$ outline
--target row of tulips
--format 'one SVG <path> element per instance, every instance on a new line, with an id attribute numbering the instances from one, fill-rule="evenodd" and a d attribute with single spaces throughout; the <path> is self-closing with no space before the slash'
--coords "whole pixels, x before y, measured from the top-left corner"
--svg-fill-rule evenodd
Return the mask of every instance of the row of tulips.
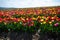
<path id="1" fill-rule="evenodd" d="M 57 8 L 41 8 L 37 9 L 39 8 L 35 9 L 34 8 L 30 9 L 20 9 L 14 10 L 16 9 L 12 10 L 0 10 L 0 17 L 9 17 L 17 15 L 19 16 L 20 15 L 32 15 L 30 14 L 36 15 L 45 14 L 43 15 L 48 14 L 60 14 L 60 7 L 55 7 Z"/>
<path id="2" fill-rule="evenodd" d="M 43 21 L 47 21 L 45 22 L 55 20 L 56 21 L 60 21 L 60 18 L 56 16 L 51 17 L 53 16 L 41 16 L 33 17 L 35 16 L 31 17 L 22 17 L 16 18 L 10 17 L 4 18 L 0 18 L 0 23 L 3 22 L 14 22 L 25 21 L 25 22 L 28 21 L 36 20 L 42 22 Z"/>
<path id="3" fill-rule="evenodd" d="M 5 32 L 6 30 L 9 31 L 13 30 L 16 31 L 20 31 L 20 30 L 33 32 L 36 31 L 38 31 L 39 28 L 41 31 L 46 31 L 59 32 L 60 30 L 60 18 L 55 15 L 56 16 L 38 16 L 34 15 L 37 17 L 32 16 L 34 17 L 21 17 L 17 18 L 13 17 L 2 18 L 1 16 L 0 21 L 0 29 L 4 30 Z"/>

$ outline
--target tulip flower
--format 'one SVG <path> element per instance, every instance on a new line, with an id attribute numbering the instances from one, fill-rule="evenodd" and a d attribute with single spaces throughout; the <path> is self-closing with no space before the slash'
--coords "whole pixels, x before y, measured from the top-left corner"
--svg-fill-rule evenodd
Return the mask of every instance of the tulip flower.
<path id="1" fill-rule="evenodd" d="M 39 20 L 42 22 L 45 20 L 43 19 Z"/>
<path id="2" fill-rule="evenodd" d="M 50 20 L 53 22 L 54 22 L 54 20 Z"/>
<path id="3" fill-rule="evenodd" d="M 59 24 L 60 23 L 56 23 L 53 25 L 57 27 Z"/>
<path id="4" fill-rule="evenodd" d="M 45 20 L 43 23 L 44 24 L 46 24 Z"/>
<path id="5" fill-rule="evenodd" d="M 32 20 L 36 20 L 36 18 L 32 17 Z"/>
<path id="6" fill-rule="evenodd" d="M 52 24 L 51 20 L 49 23 L 50 24 Z"/>
<path id="7" fill-rule="evenodd" d="M 0 22 L 2 22 L 2 18 L 0 18 Z"/>
<path id="8" fill-rule="evenodd" d="M 51 29 L 56 30 L 56 29 L 54 29 L 54 27 L 53 27 L 53 23 L 55 27 L 59 26 L 60 23 L 59 22 L 60 22 L 60 18 L 58 17 L 59 16 L 60 11 L 59 11 L 60 9 L 59 8 L 42 8 L 40 9 L 39 7 L 38 9 L 33 8 L 33 9 L 26 9 L 26 10 L 25 9 L 17 9 L 17 10 L 2 10 L 2 11 L 0 11 L 0 27 L 4 27 L 4 25 L 7 25 L 7 27 L 6 28 L 9 28 L 9 29 L 12 28 L 14 30 L 17 29 L 17 27 L 19 28 L 19 27 L 21 28 L 24 29 L 24 27 L 27 27 L 28 28 L 28 27 L 31 27 L 32 30 L 35 26 L 39 26 L 42 27 L 42 28 L 44 27 L 45 29 L 47 28 L 48 31 L 50 27 L 50 31 Z M 16 26 L 16 28 L 14 27 L 14 24 L 17 24 L 15 25 Z M 58 22 L 58 23 L 55 23 L 55 22 Z M 58 27 L 58 30 L 60 31 Z M 9 23 L 11 23 L 11 25 Z M 46 26 L 45 24 L 47 24 Z M 33 26 L 33 28 L 31 26 Z M 42 30 L 44 30 L 43 28 Z M 54 23 L 55 23 L 55 24 Z M 41 25 L 40 24 L 41 24 Z M 43 26 L 43 27 L 42 27 Z"/>
<path id="9" fill-rule="evenodd" d="M 41 16 L 36 17 L 39 18 L 41 18 Z"/>

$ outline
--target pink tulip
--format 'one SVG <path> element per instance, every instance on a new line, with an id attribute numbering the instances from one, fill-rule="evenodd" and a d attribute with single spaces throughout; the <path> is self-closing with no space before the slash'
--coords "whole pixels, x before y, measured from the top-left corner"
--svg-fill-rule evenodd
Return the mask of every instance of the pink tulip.
<path id="1" fill-rule="evenodd" d="M 55 23 L 54 26 L 58 26 L 59 24 L 60 23 Z"/>

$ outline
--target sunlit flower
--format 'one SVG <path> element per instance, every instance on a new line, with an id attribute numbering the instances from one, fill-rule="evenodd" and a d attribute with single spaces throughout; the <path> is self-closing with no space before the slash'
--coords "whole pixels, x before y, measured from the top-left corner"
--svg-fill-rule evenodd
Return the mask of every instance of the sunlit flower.
<path id="1" fill-rule="evenodd" d="M 48 18 L 44 19 L 47 20 L 48 20 Z"/>
<path id="2" fill-rule="evenodd" d="M 36 17 L 39 18 L 41 18 L 41 16 Z"/>
<path id="3" fill-rule="evenodd" d="M 43 23 L 44 24 L 46 24 L 45 20 Z"/>
<path id="4" fill-rule="evenodd" d="M 41 22 L 45 20 L 43 19 L 40 20 Z"/>
<path id="5" fill-rule="evenodd" d="M 44 19 L 44 16 L 42 16 L 40 17 Z"/>
<path id="6" fill-rule="evenodd" d="M 50 24 L 52 24 L 51 20 L 49 23 Z"/>
<path id="7" fill-rule="evenodd" d="M 50 19 L 54 20 L 56 18 L 53 17 Z"/>
<path id="8" fill-rule="evenodd" d="M 36 20 L 36 18 L 32 17 L 32 20 Z"/>

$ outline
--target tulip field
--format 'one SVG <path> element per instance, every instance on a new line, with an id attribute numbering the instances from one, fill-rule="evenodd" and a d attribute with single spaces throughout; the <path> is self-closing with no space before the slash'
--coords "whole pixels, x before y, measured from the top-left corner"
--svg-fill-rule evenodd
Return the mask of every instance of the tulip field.
<path id="1" fill-rule="evenodd" d="M 20 31 L 18 30 L 28 31 L 28 30 L 33 32 L 33 31 L 37 30 L 36 31 L 39 29 L 41 29 L 41 31 L 49 31 L 56 32 L 60 32 L 60 7 L 54 7 L 56 8 L 53 7 L 51 8 L 32 8 L 28 9 L 30 8 L 26 9 L 22 9 L 10 10 L 0 10 L 0 29 L 4 30 L 5 31 L 12 31 L 10 30 Z"/>
<path id="2" fill-rule="evenodd" d="M 13 31 L 18 32 L 22 31 L 26 32 L 30 32 L 35 33 L 33 32 L 38 32 L 39 29 L 41 33 L 42 32 L 60 32 L 60 7 L 46 7 L 42 8 L 22 8 L 12 9 L 8 10 L 10 9 L 0 10 L 0 29 L 4 32 L 8 32 Z"/>

